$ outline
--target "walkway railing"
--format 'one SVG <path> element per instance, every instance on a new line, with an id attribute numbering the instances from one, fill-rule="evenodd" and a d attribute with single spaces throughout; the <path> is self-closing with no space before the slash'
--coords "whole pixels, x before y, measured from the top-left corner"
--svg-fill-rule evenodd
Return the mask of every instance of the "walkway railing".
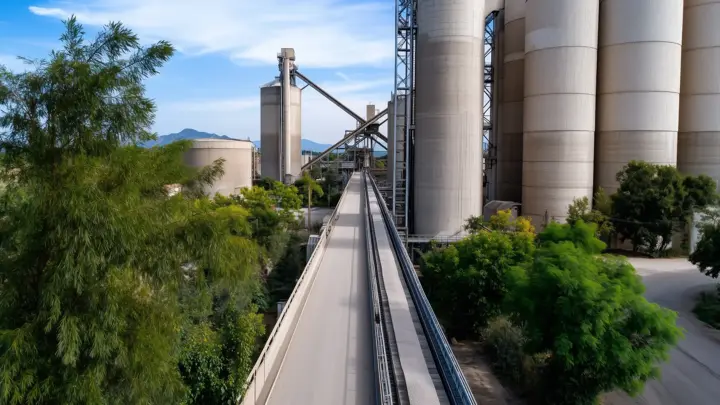
<path id="1" fill-rule="evenodd" d="M 277 375 L 277 371 L 289 345 L 289 338 L 294 330 L 308 296 L 307 292 L 314 281 L 322 257 L 326 248 L 327 241 L 338 216 L 338 211 L 345 199 L 347 188 L 350 183 L 349 180 L 345 189 L 320 237 L 310 258 L 277 320 L 257 360 L 246 381 L 246 388 L 243 396 L 237 399 L 241 405 L 249 405 L 262 404 L 266 399 Z"/>

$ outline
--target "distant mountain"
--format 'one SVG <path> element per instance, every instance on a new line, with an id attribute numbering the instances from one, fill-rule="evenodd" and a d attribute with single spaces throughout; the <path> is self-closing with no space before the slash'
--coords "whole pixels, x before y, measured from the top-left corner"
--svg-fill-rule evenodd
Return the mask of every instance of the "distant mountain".
<path id="1" fill-rule="evenodd" d="M 301 144 L 301 148 L 303 151 L 322 152 L 333 145 L 330 144 L 322 144 L 306 139 L 302 139 Z M 256 147 L 260 148 L 262 143 L 258 140 L 255 141 L 253 141 Z"/>
<path id="2" fill-rule="evenodd" d="M 159 146 L 166 145 L 178 140 L 210 138 L 219 139 L 234 139 L 224 135 L 219 135 L 211 133 L 203 132 L 188 128 L 186 128 L 179 132 L 166 135 L 158 136 L 157 140 L 145 142 L 142 146 L 147 147 Z"/>
<path id="3" fill-rule="evenodd" d="M 210 138 L 215 139 L 239 139 L 223 135 L 204 132 L 189 128 L 186 128 L 179 132 L 166 135 L 158 136 L 157 140 L 145 142 L 142 146 L 147 147 L 159 146 L 166 145 L 178 140 Z M 302 139 L 301 146 L 303 151 L 310 151 L 318 153 L 325 151 L 333 145 L 320 143 L 307 139 Z M 377 156 L 385 155 L 387 152 L 379 147 L 376 147 L 375 154 Z M 252 142 L 257 148 L 261 148 L 261 142 L 258 140 Z"/>

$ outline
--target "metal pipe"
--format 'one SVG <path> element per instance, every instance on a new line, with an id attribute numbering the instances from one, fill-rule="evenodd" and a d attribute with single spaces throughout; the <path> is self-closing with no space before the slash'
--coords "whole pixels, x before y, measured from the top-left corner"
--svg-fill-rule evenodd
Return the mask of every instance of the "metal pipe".
<path id="1" fill-rule="evenodd" d="M 389 111 L 386 109 L 376 115 L 373 119 L 369 120 L 365 123 L 359 128 L 351 132 L 346 135 L 339 141 L 324 151 L 319 154 L 302 167 L 303 171 L 335 150 L 364 131 L 367 127 L 377 122 L 381 118 L 385 116 Z"/>
<path id="2" fill-rule="evenodd" d="M 365 122 L 365 120 L 347 107 L 309 79 L 304 75 L 297 70 L 295 70 L 295 75 L 305 82 L 319 93 L 325 97 L 352 117 L 357 121 L 363 123 Z"/>
<path id="3" fill-rule="evenodd" d="M 288 175 L 292 175 L 291 170 L 291 150 L 290 127 L 288 124 L 290 111 L 290 99 L 289 95 L 290 85 L 290 59 L 283 53 L 282 58 L 281 87 L 281 102 L 282 108 L 281 115 L 282 119 L 281 132 L 281 143 L 283 146 L 283 153 L 280 160 L 284 162 L 284 171 L 281 172 L 286 180 Z"/>
<path id="4" fill-rule="evenodd" d="M 414 140 L 412 135 L 414 134 L 415 118 L 415 41 L 417 18 L 415 14 L 417 10 L 417 0 L 413 0 L 408 13 L 408 20 L 410 32 L 408 35 L 408 45 L 410 49 L 410 53 L 408 59 L 408 75 L 407 79 L 408 91 L 405 101 L 405 202 L 405 221 L 406 235 L 415 228 L 410 225 L 410 197 L 411 191 L 415 189 L 412 182 L 414 178 L 412 171 L 414 170 L 413 159 Z"/>

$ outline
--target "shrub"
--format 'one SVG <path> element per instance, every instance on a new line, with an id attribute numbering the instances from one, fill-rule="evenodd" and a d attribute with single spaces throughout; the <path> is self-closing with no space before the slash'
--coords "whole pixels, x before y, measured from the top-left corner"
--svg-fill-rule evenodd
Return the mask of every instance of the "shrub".
<path id="1" fill-rule="evenodd" d="M 509 318 L 504 316 L 499 316 L 489 321 L 487 327 L 483 330 L 482 335 L 486 350 L 493 362 L 493 366 L 500 374 L 509 378 L 514 382 L 518 383 L 522 381 L 525 361 L 524 348 L 526 341 L 523 332 L 521 328 L 513 324 Z"/>

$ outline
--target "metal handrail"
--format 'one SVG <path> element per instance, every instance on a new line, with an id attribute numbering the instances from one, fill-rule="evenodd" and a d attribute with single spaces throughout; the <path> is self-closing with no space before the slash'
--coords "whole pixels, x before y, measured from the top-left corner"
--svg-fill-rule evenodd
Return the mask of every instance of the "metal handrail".
<path id="1" fill-rule="evenodd" d="M 368 189 L 365 175 L 363 175 L 363 188 L 365 220 L 365 235 L 367 252 L 368 256 L 367 261 L 369 277 L 369 285 L 371 296 L 371 306 L 373 329 L 373 347 L 375 354 L 373 361 L 375 365 L 376 375 L 376 404 L 381 405 L 394 405 L 394 400 L 393 391 L 389 365 L 391 360 L 387 357 L 387 349 L 385 343 L 386 333 L 384 327 L 384 315 L 381 306 L 380 296 L 378 291 L 377 272 L 378 257 L 374 226 L 372 224 Z"/>
<path id="2" fill-rule="evenodd" d="M 283 320 L 288 312 L 287 310 L 295 298 L 300 287 L 303 281 L 310 272 L 308 270 L 319 264 L 318 259 L 323 253 L 318 253 L 326 244 L 331 231 L 338 216 L 338 211 L 342 204 L 345 198 L 347 189 L 350 183 L 349 179 L 344 190 L 326 225 L 308 261 L 285 304 L 284 309 L 279 315 L 271 332 L 267 339 L 263 348 L 245 382 L 245 388 L 249 387 L 254 381 L 259 367 L 263 362 L 270 348 L 275 341 L 276 336 Z M 235 401 L 239 403 L 245 399 L 245 392 Z"/>
<path id="3" fill-rule="evenodd" d="M 366 173 L 365 176 L 369 178 L 377 199 L 392 243 L 405 280 L 416 308 L 437 367 L 440 372 L 448 397 L 453 405 L 477 405 L 468 383 L 440 325 L 425 294 L 411 260 L 394 225 L 391 215 L 373 178 Z"/>

